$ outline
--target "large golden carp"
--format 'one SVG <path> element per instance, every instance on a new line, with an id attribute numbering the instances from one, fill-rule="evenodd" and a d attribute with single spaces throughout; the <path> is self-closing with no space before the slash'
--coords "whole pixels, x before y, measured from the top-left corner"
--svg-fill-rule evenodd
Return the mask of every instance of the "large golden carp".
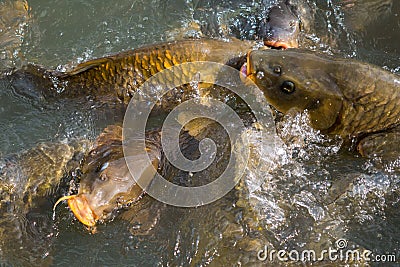
<path id="1" fill-rule="evenodd" d="M 19 93 L 49 99 L 89 97 L 98 101 L 115 101 L 127 104 L 132 96 L 145 81 L 155 74 L 163 70 L 182 63 L 198 61 L 209 61 L 239 67 L 247 52 L 254 47 L 257 43 L 237 40 L 224 41 L 209 39 L 192 39 L 175 42 L 169 42 L 147 46 L 124 52 L 115 55 L 93 60 L 80 64 L 75 68 L 66 72 L 48 71 L 39 66 L 28 65 L 14 73 L 10 76 L 14 89 Z M 173 76 L 165 76 L 165 83 L 169 84 L 174 81 L 181 81 L 183 76 L 193 74 L 194 70 L 187 69 Z"/>

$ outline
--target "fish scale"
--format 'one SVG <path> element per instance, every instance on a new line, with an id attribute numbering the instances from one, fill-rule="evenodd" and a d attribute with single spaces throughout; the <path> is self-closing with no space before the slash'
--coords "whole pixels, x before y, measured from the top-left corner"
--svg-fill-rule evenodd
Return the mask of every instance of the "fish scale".
<path id="1" fill-rule="evenodd" d="M 374 145 L 380 151 L 389 151 L 379 156 L 392 158 L 399 152 L 400 138 L 398 133 L 400 126 L 400 85 L 398 76 L 377 66 L 354 60 L 333 58 L 301 50 L 282 51 L 270 50 L 254 51 L 249 54 L 247 73 L 263 91 L 268 101 L 280 112 L 287 113 L 291 110 L 308 110 L 311 126 L 325 134 L 336 135 L 359 142 L 358 149 L 363 156 L 373 156 L 377 153 L 373 150 Z M 288 84 L 292 85 L 289 92 L 281 89 Z M 284 71 L 278 73 L 274 71 L 276 65 Z M 387 139 L 385 139 L 383 132 L 388 132 Z M 379 133 L 379 138 L 372 138 Z M 263 72 L 264 76 L 256 75 Z"/>
<path id="2" fill-rule="evenodd" d="M 186 40 L 178 42 L 172 42 L 149 46 L 121 53 L 116 55 L 93 60 L 80 64 L 74 69 L 66 73 L 54 72 L 48 72 L 44 75 L 51 78 L 57 77 L 61 84 L 65 84 L 64 89 L 61 94 L 54 94 L 54 89 L 44 93 L 45 97 L 70 98 L 90 95 L 94 97 L 104 95 L 114 95 L 119 99 L 125 103 L 129 102 L 131 94 L 136 91 L 144 81 L 163 70 L 186 62 L 203 61 L 210 61 L 224 64 L 233 58 L 239 58 L 245 56 L 246 52 L 252 49 L 255 44 L 254 42 L 241 41 L 237 40 L 226 41 L 206 39 L 198 40 Z M 194 71 L 190 69 L 183 69 L 183 73 L 174 73 L 176 77 L 166 76 L 167 83 L 171 83 L 175 78 L 179 80 L 190 75 Z"/>
<path id="3" fill-rule="evenodd" d="M 332 133 L 355 136 L 362 134 L 380 131 L 394 126 L 399 123 L 398 119 L 400 116 L 400 94 L 399 96 L 400 86 L 393 83 L 397 77 L 396 75 L 386 71 L 379 67 L 362 62 L 337 59 L 326 60 L 325 65 L 330 69 L 336 69 L 336 71 L 331 71 L 331 76 L 335 77 L 343 94 L 344 106 L 341 117 L 341 125 Z M 341 131 L 339 127 L 344 125 L 348 126 Z"/>

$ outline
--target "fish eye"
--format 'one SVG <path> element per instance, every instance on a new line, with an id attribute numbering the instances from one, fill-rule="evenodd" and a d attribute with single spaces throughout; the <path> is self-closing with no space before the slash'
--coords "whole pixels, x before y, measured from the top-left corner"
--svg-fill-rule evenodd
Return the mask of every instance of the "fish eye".
<path id="1" fill-rule="evenodd" d="M 296 88 L 295 89 L 295 84 L 291 81 L 284 81 L 281 86 L 280 88 L 281 90 L 282 91 L 287 94 L 290 94 L 294 92 Z"/>
<path id="2" fill-rule="evenodd" d="M 281 71 L 281 66 L 278 65 L 273 67 L 273 72 L 277 74 L 281 74 L 282 70 Z"/>
<path id="3" fill-rule="evenodd" d="M 101 166 L 98 171 L 98 172 L 102 172 L 103 171 L 109 166 L 109 162 L 107 162 L 102 165 Z"/>

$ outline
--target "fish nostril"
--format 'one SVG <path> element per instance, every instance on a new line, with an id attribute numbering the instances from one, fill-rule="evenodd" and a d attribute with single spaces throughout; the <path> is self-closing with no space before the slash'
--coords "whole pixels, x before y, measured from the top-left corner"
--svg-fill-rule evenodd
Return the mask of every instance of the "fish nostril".
<path id="1" fill-rule="evenodd" d="M 99 180 L 102 181 L 106 181 L 108 178 L 106 174 L 104 173 L 103 173 L 99 175 Z"/>
<path id="2" fill-rule="evenodd" d="M 273 72 L 277 74 L 281 74 L 282 71 L 280 66 L 274 66 L 273 68 Z"/>
<path id="3" fill-rule="evenodd" d="M 256 77 L 258 80 L 262 80 L 265 76 L 265 73 L 262 71 L 257 71 L 256 76 Z"/>

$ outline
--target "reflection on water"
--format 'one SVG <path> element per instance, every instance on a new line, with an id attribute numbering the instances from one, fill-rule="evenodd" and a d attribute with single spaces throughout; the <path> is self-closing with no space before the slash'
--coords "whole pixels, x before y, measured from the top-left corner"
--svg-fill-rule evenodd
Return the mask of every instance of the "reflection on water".
<path id="1" fill-rule="evenodd" d="M 313 249 L 318 251 L 332 247 L 338 238 L 346 239 L 349 245 L 379 253 L 395 253 L 400 258 L 399 209 L 399 162 L 384 166 L 361 158 L 352 153 L 338 149 L 342 141 L 327 139 L 303 125 L 306 118 L 300 117 L 280 128 L 283 134 L 290 132 L 292 137 L 290 145 L 277 142 L 272 151 L 270 144 L 262 144 L 263 131 L 249 131 L 252 142 L 252 159 L 238 188 L 219 201 L 196 209 L 187 209 L 164 206 L 158 208 L 160 219 L 154 230 L 147 235 L 135 235 L 134 225 L 119 217 L 112 221 L 99 226 L 97 234 L 91 234 L 76 221 L 66 207 L 59 208 L 53 222 L 51 209 L 36 210 L 22 217 L 23 226 L 16 225 L 31 232 L 30 238 L 37 241 L 47 235 L 41 246 L 16 245 L 11 248 L 16 263 L 28 264 L 30 256 L 42 262 L 50 261 L 53 266 L 77 265 L 176 266 L 190 265 L 203 266 L 210 264 L 221 266 L 260 264 L 256 253 L 265 246 L 277 249 Z M 196 22 L 211 35 L 225 37 L 234 32 L 231 24 L 256 28 L 255 22 L 264 19 L 266 9 L 276 1 L 146 1 L 142 0 L 132 1 L 104 2 L 84 0 L 63 1 L 53 0 L 47 2 L 32 0 L 28 2 L 29 25 L 24 26 L 23 40 L 15 49 L 21 52 L 8 58 L 13 64 L 21 60 L 51 67 L 78 62 L 172 38 L 178 38 L 182 32 L 194 30 L 181 28 Z M 40 141 L 61 141 L 81 137 L 92 139 L 108 124 L 122 119 L 122 113 L 111 111 L 104 107 L 82 107 L 70 102 L 47 105 L 24 99 L 12 92 L 7 83 L 0 83 L 0 124 L 1 156 L 33 147 Z M 303 47 L 371 62 L 400 74 L 400 22 L 400 2 L 395 0 L 387 15 L 355 31 L 346 22 L 346 14 L 340 1 L 308 1 L 313 13 L 313 31 L 304 33 Z M 1 240 L 2 248 L 8 240 Z M 3 0 L 0 4 L 10 2 Z"/>

